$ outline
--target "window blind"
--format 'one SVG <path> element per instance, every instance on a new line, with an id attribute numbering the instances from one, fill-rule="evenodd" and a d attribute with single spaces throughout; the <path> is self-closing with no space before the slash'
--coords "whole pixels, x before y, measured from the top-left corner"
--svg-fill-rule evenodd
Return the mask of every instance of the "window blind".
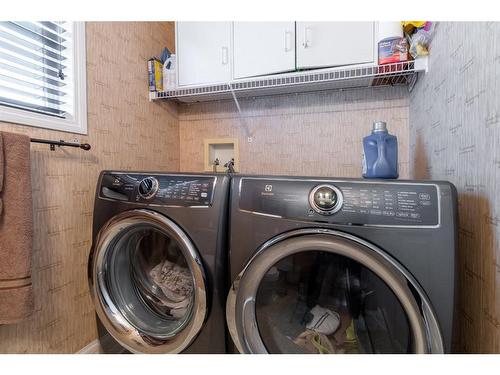
<path id="1" fill-rule="evenodd" d="M 30 111 L 56 117 L 65 118 L 72 115 L 73 92 L 72 53 L 72 22 L 41 21 L 37 22 L 24 22 L 0 21 L 0 106 L 6 106 Z"/>

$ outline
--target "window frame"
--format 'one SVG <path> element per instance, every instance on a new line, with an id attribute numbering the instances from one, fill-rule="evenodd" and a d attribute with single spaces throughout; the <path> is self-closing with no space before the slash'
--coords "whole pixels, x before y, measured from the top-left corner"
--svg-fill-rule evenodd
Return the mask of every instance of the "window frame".
<path id="1" fill-rule="evenodd" d="M 35 127 L 86 135 L 87 133 L 87 96 L 86 57 L 86 49 L 85 22 L 73 22 L 73 68 L 74 78 L 73 87 L 74 91 L 73 100 L 73 106 L 74 114 L 67 118 L 59 118 L 26 110 L 4 106 L 0 105 L 0 122 L 6 122 Z"/>

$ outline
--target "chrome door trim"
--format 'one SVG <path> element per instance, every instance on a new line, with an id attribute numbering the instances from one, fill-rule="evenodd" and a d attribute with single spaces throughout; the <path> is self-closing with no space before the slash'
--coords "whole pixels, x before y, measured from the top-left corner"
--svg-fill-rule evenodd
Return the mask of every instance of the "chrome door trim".
<path id="1" fill-rule="evenodd" d="M 416 182 L 408 182 L 404 180 L 397 181 L 385 180 L 372 180 L 368 179 L 364 180 L 334 179 L 310 178 L 290 178 L 275 176 L 273 177 L 241 177 L 238 186 L 238 197 L 241 201 L 241 196 L 242 184 L 244 180 L 262 180 L 279 181 L 298 182 L 302 181 L 329 184 L 341 183 L 364 184 L 376 184 L 403 185 L 432 186 L 436 188 L 436 191 L 438 203 L 438 223 L 435 225 L 396 225 L 374 224 L 362 224 L 361 226 L 380 228 L 428 229 L 435 229 L 441 227 L 441 190 L 440 186 L 434 183 Z M 276 217 L 278 215 L 274 215 L 241 209 L 238 203 L 238 208 L 240 211 L 272 217 Z M 335 225 L 352 225 L 348 223 L 325 222 L 326 224 Z M 286 218 L 292 220 L 297 220 L 294 218 Z M 299 220 L 307 222 L 304 218 Z"/>
<path id="2" fill-rule="evenodd" d="M 166 217 L 156 212 L 144 209 L 137 209 L 123 212 L 115 216 L 106 223 L 99 232 L 91 252 L 91 259 L 89 281 L 91 294 L 97 314 L 107 330 L 120 344 L 128 350 L 135 353 L 179 353 L 189 346 L 201 330 L 207 316 L 206 278 L 201 259 L 195 247 L 187 236 L 178 225 Z M 172 338 L 154 337 L 141 332 L 128 322 L 113 301 L 107 289 L 105 279 L 105 259 L 110 246 L 114 239 L 129 228 L 138 224 L 149 224 L 159 229 L 178 241 L 182 252 L 188 264 L 194 280 L 194 300 L 193 309 L 190 320 L 184 328 Z"/>
<path id="3" fill-rule="evenodd" d="M 268 353 L 259 333 L 255 316 L 255 303 L 257 290 L 262 278 L 270 267 L 285 257 L 299 252 L 319 249 L 300 249 L 300 245 L 293 248 L 293 242 L 314 237 L 319 240 L 331 241 L 331 237 L 345 241 L 346 249 L 334 249 L 322 248 L 322 250 L 336 253 L 358 261 L 380 277 L 392 290 L 402 305 L 408 317 L 415 340 L 414 353 L 444 353 L 444 343 L 436 315 L 425 292 L 415 279 L 400 263 L 376 246 L 353 235 L 329 229 L 313 228 L 297 230 L 279 235 L 263 244 L 257 251 L 234 281 L 228 294 L 226 306 L 226 315 L 229 331 L 235 345 L 240 353 Z M 420 299 L 420 306 L 415 299 L 410 288 L 416 292 Z M 274 244 L 282 248 L 275 247 L 277 255 L 272 253 Z M 271 254 L 264 257 L 264 253 Z M 287 252 L 286 247 L 290 247 Z"/>

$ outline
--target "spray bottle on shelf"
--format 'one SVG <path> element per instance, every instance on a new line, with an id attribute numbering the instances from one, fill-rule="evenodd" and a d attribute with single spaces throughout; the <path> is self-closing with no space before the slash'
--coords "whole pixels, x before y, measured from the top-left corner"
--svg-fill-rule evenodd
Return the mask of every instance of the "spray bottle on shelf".
<path id="1" fill-rule="evenodd" d="M 165 61 L 163 65 L 163 88 L 165 91 L 172 90 L 176 89 L 176 55 L 171 53 Z"/>

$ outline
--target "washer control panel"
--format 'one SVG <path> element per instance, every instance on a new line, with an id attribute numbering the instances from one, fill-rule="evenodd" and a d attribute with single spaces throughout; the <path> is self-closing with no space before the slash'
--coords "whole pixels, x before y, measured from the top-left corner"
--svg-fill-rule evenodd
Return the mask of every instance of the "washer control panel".
<path id="1" fill-rule="evenodd" d="M 286 179 L 269 180 L 262 178 L 249 178 L 241 179 L 239 206 L 241 210 L 285 218 L 328 222 L 341 224 L 387 226 L 426 226 L 433 227 L 439 225 L 439 193 L 437 185 L 430 183 L 379 182 L 351 181 L 314 181 Z"/>
<path id="2" fill-rule="evenodd" d="M 216 177 L 210 176 L 168 175 L 151 175 L 131 173 L 130 174 L 110 172 L 103 175 L 99 191 L 99 197 L 105 199 L 159 205 L 190 206 L 206 206 L 211 205 L 212 201 Z"/>

